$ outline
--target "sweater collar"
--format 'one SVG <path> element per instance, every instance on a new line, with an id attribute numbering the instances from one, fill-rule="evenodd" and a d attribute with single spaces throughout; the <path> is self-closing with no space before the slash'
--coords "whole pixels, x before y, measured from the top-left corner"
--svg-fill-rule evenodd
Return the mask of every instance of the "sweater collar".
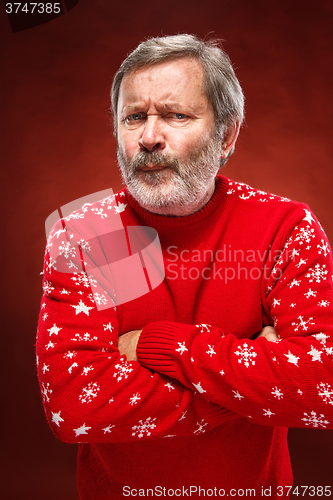
<path id="1" fill-rule="evenodd" d="M 155 214 L 150 212 L 139 205 L 139 204 L 128 191 L 126 186 L 125 191 L 128 201 L 131 206 L 148 225 L 155 226 L 170 226 L 177 227 L 191 225 L 210 216 L 221 203 L 225 193 L 228 181 L 228 179 L 223 176 L 218 175 L 216 178 L 217 180 L 215 191 L 207 204 L 195 213 L 185 216 L 170 216 Z"/>

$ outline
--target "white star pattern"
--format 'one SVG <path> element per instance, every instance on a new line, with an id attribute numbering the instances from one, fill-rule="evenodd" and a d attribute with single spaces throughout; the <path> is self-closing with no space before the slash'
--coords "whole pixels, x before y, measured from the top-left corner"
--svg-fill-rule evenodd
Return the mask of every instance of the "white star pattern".
<path id="1" fill-rule="evenodd" d="M 312 346 L 311 345 L 311 350 L 306 354 L 310 354 L 308 355 L 312 356 L 312 361 L 317 361 L 322 362 L 321 357 L 322 352 L 320 351 L 319 351 Z"/>
<path id="2" fill-rule="evenodd" d="M 206 391 L 202 388 L 201 383 L 200 381 L 198 384 L 193 384 L 193 385 L 198 392 L 201 393 L 205 393 Z"/>
<path id="3" fill-rule="evenodd" d="M 295 365 L 296 366 L 298 366 L 298 361 L 300 358 L 294 355 L 289 351 L 288 350 L 288 354 L 284 354 L 284 357 L 285 355 L 288 359 L 288 362 Z"/>
<path id="4" fill-rule="evenodd" d="M 75 308 L 75 314 L 77 315 L 82 312 L 88 316 L 89 316 L 89 311 L 94 308 L 86 306 L 82 300 L 83 299 L 81 299 L 78 305 L 71 305 L 71 307 Z"/>
<path id="5" fill-rule="evenodd" d="M 315 220 L 312 215 L 312 214 L 309 210 L 305 209 L 304 208 L 306 215 L 303 220 L 307 221 L 309 224 L 313 224 L 311 223 Z"/>
<path id="6" fill-rule="evenodd" d="M 51 412 L 52 416 L 52 422 L 56 424 L 59 428 L 60 426 L 60 422 L 64 422 L 64 420 L 60 415 L 61 411 L 57 412 L 59 413 L 55 413 Z"/>
<path id="7" fill-rule="evenodd" d="M 76 429 L 73 429 L 74 433 L 75 431 L 75 436 L 78 437 L 79 435 L 83 435 L 88 433 L 86 432 L 92 428 L 87 426 L 86 427 L 85 422 L 82 426 Z"/>

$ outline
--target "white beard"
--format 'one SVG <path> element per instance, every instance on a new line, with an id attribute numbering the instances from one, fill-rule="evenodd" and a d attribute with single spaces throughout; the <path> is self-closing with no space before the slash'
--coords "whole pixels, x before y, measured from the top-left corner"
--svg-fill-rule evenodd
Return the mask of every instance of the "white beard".
<path id="1" fill-rule="evenodd" d="M 222 143 L 221 138 L 215 135 L 204 145 L 194 151 L 184 161 L 157 151 L 149 153 L 144 151 L 134 156 L 131 160 L 127 160 L 119 147 L 117 155 L 123 180 L 131 194 L 141 206 L 152 212 L 157 210 L 191 206 L 205 197 L 216 176 L 221 164 Z M 170 168 L 148 172 L 140 169 L 148 165 L 165 166 Z"/>

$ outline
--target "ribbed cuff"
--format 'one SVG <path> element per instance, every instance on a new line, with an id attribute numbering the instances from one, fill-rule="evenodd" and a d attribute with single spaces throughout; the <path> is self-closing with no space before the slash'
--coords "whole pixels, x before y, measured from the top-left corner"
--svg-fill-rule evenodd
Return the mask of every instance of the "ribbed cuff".
<path id="1" fill-rule="evenodd" d="M 176 339 L 180 337 L 181 327 L 179 323 L 163 321 L 148 324 L 142 331 L 140 335 L 137 347 L 137 355 L 139 363 L 152 370 L 172 377 L 176 372 L 176 364 L 174 358 L 176 343 Z"/>

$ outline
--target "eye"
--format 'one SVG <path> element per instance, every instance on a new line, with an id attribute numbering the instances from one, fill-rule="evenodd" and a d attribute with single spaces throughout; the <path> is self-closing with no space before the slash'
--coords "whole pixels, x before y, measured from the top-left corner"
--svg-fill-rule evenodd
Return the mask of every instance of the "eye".
<path id="1" fill-rule="evenodd" d="M 187 115 L 186 115 L 182 113 L 173 113 L 172 116 L 174 118 L 177 120 L 183 120 L 187 118 Z"/>
<path id="2" fill-rule="evenodd" d="M 125 118 L 125 123 L 129 125 L 138 123 L 139 122 L 144 119 L 144 114 L 142 113 L 133 113 Z"/>

